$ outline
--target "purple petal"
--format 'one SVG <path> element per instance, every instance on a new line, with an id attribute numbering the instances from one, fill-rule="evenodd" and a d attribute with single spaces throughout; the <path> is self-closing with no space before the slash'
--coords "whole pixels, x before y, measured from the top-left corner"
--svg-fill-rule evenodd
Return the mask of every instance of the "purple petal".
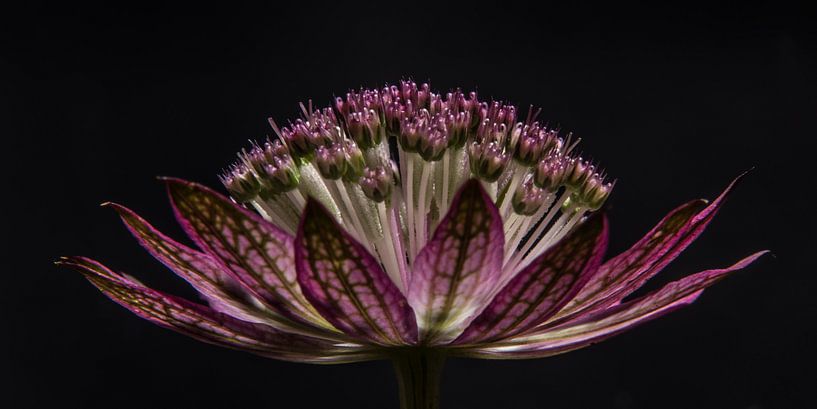
<path id="1" fill-rule="evenodd" d="M 492 200 L 483 190 L 479 181 L 472 179 L 464 184 L 451 203 L 449 211 L 437 227 L 431 239 L 419 253 L 414 262 L 408 294 L 409 302 L 417 313 L 419 324 L 423 332 L 422 338 L 425 343 L 446 343 L 456 338 L 471 321 L 487 305 L 500 275 L 503 255 L 504 239 L 502 220 Z"/>
<path id="2" fill-rule="evenodd" d="M 463 351 L 464 356 L 500 359 L 521 359 L 545 357 L 581 348 L 601 341 L 695 301 L 704 289 L 714 284 L 733 272 L 746 267 L 768 251 L 762 251 L 749 256 L 728 268 L 707 270 L 668 284 L 659 290 L 647 295 L 602 311 L 597 312 L 540 332 L 515 338 L 486 347 Z"/>
<path id="3" fill-rule="evenodd" d="M 322 205 L 310 198 L 305 208 L 297 235 L 295 252 L 298 280 L 306 296 L 320 313 L 331 323 L 348 335 L 381 344 L 398 345 L 414 343 L 417 338 L 417 329 L 413 311 L 400 291 L 374 258 L 363 246 L 342 229 Z"/>
<path id="4" fill-rule="evenodd" d="M 456 343 L 472 343 L 516 335 L 536 326 L 548 319 L 561 309 L 575 295 L 597 270 L 606 249 L 608 236 L 608 226 L 606 218 L 603 214 L 596 214 L 554 246 L 538 257 L 514 277 L 497 295 L 489 305 L 471 324 L 457 340 Z"/>
<path id="5" fill-rule="evenodd" d="M 728 194 L 743 175 L 739 175 L 716 200 L 707 206 L 705 200 L 695 200 L 679 207 L 666 216 L 638 242 L 625 252 L 609 260 L 600 267 L 598 272 L 558 316 L 563 317 L 589 313 L 601 310 L 616 304 L 641 286 L 661 270 L 691 244 L 704 230 L 720 208 Z"/>
<path id="6" fill-rule="evenodd" d="M 266 325 L 242 321 L 199 304 L 146 287 L 134 279 L 113 272 L 98 262 L 89 259 L 76 257 L 63 259 L 60 263 L 77 269 L 93 284 L 111 299 L 137 315 L 158 325 L 208 343 L 249 352 L 272 358 L 302 362 L 340 362 L 370 359 L 372 355 L 357 347 L 340 347 L 326 341 L 304 336 L 283 332 Z"/>
<path id="7" fill-rule="evenodd" d="M 223 268 L 220 264 L 209 255 L 195 250 L 174 241 L 157 230 L 133 211 L 123 206 L 109 203 L 119 215 L 128 229 L 147 251 L 175 273 L 194 287 L 210 305 L 215 310 L 235 317 L 245 321 L 264 322 L 271 318 L 253 305 L 254 297 L 242 288 L 240 283 L 232 276 L 232 272 Z"/>
<path id="8" fill-rule="evenodd" d="M 329 327 L 305 298 L 298 284 L 295 270 L 292 237 L 258 215 L 234 203 L 227 198 L 208 188 L 194 183 L 176 179 L 166 179 L 169 194 L 177 216 L 182 226 L 194 242 L 236 275 L 243 284 L 254 292 L 265 305 L 285 317 L 304 323 L 309 323 L 322 327 Z"/>

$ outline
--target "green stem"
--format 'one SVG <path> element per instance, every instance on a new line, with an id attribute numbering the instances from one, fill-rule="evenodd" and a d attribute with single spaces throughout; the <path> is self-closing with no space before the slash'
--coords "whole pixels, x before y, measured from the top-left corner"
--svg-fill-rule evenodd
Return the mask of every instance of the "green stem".
<path id="1" fill-rule="evenodd" d="M 438 350 L 425 348 L 411 348 L 394 355 L 392 359 L 397 376 L 399 386 L 400 404 L 400 409 L 439 409 L 440 382 L 445 356 L 443 352 Z"/>

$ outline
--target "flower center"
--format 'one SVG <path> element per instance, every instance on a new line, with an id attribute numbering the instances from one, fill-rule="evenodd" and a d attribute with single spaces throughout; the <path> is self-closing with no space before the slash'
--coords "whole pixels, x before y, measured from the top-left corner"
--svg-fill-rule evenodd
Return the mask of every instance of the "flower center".
<path id="1" fill-rule="evenodd" d="M 337 98 L 333 107 L 318 109 L 300 104 L 304 115 L 282 128 L 269 120 L 277 138 L 243 152 L 221 179 L 235 200 L 252 206 L 266 219 L 294 234 L 307 196 L 312 196 L 324 204 L 344 227 L 379 259 L 385 270 L 402 289 L 401 272 L 408 269 L 449 207 L 458 187 L 471 178 L 478 178 L 494 200 L 504 221 L 505 243 L 505 269 L 514 271 L 552 246 L 606 200 L 613 187 L 593 164 L 571 153 L 577 144 L 536 121 L 537 112 L 530 109 L 524 121 L 518 121 L 516 107 L 495 101 L 481 103 L 474 92 L 466 95 L 458 90 L 444 95 L 431 92 L 428 85 L 403 80 L 399 85 L 376 90 L 363 89 Z"/>

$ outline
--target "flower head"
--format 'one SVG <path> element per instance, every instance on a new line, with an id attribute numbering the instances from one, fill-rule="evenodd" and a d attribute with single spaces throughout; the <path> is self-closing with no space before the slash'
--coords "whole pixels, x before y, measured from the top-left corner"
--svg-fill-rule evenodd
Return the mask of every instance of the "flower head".
<path id="1" fill-rule="evenodd" d="M 198 248 L 189 248 L 164 235 L 126 207 L 111 204 L 142 246 L 200 293 L 207 306 L 148 288 L 128 275 L 117 273 L 90 259 L 74 257 L 61 261 L 75 267 L 108 296 L 145 319 L 204 341 L 288 361 L 327 363 L 390 358 L 409 348 L 431 349 L 445 355 L 507 359 L 544 357 L 587 346 L 694 301 L 704 289 L 763 254 L 758 252 L 729 267 L 696 273 L 631 301 L 626 299 L 696 239 L 715 215 L 732 185 L 711 203 L 698 199 L 676 208 L 627 251 L 604 261 L 609 225 L 602 209 L 614 186 L 593 163 L 572 153 L 576 143 L 536 120 L 537 114 L 532 108 L 521 122 L 515 106 L 497 101 L 484 101 L 458 90 L 443 95 L 432 92 L 428 85 L 403 80 L 398 86 L 352 91 L 325 110 L 302 105 L 304 115 L 280 128 L 271 120 L 276 138 L 243 152 L 220 178 L 233 199 L 198 184 L 177 179 L 164 179 L 177 219 Z"/>

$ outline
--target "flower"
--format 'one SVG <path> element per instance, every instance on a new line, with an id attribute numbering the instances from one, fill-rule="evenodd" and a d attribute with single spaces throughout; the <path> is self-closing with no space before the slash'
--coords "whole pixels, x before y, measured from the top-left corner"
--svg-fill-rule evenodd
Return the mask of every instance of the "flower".
<path id="1" fill-rule="evenodd" d="M 614 187 L 594 164 L 574 154 L 576 142 L 535 120 L 539 112 L 531 109 L 522 121 L 515 106 L 496 101 L 485 102 L 456 90 L 444 95 L 431 92 L 428 85 L 404 81 L 397 86 L 351 92 L 324 110 L 302 105 L 303 117 L 282 128 L 270 120 L 276 138 L 246 150 L 221 178 L 232 200 L 200 184 L 172 178 L 164 178 L 176 217 L 198 250 L 173 241 L 125 206 L 110 204 L 143 247 L 198 291 L 206 305 L 151 289 L 129 275 L 114 272 L 90 258 L 68 257 L 60 262 L 76 268 L 107 296 L 143 318 L 203 341 L 282 360 L 313 363 L 339 363 L 392 358 L 399 374 L 403 407 L 435 407 L 437 377 L 445 356 L 497 359 L 541 358 L 585 347 L 695 301 L 704 289 L 763 255 L 757 252 L 731 266 L 693 274 L 646 295 L 627 299 L 698 237 L 717 212 L 734 182 L 715 201 L 694 200 L 673 210 L 629 250 L 603 261 L 608 239 L 608 220 L 601 209 Z"/>

